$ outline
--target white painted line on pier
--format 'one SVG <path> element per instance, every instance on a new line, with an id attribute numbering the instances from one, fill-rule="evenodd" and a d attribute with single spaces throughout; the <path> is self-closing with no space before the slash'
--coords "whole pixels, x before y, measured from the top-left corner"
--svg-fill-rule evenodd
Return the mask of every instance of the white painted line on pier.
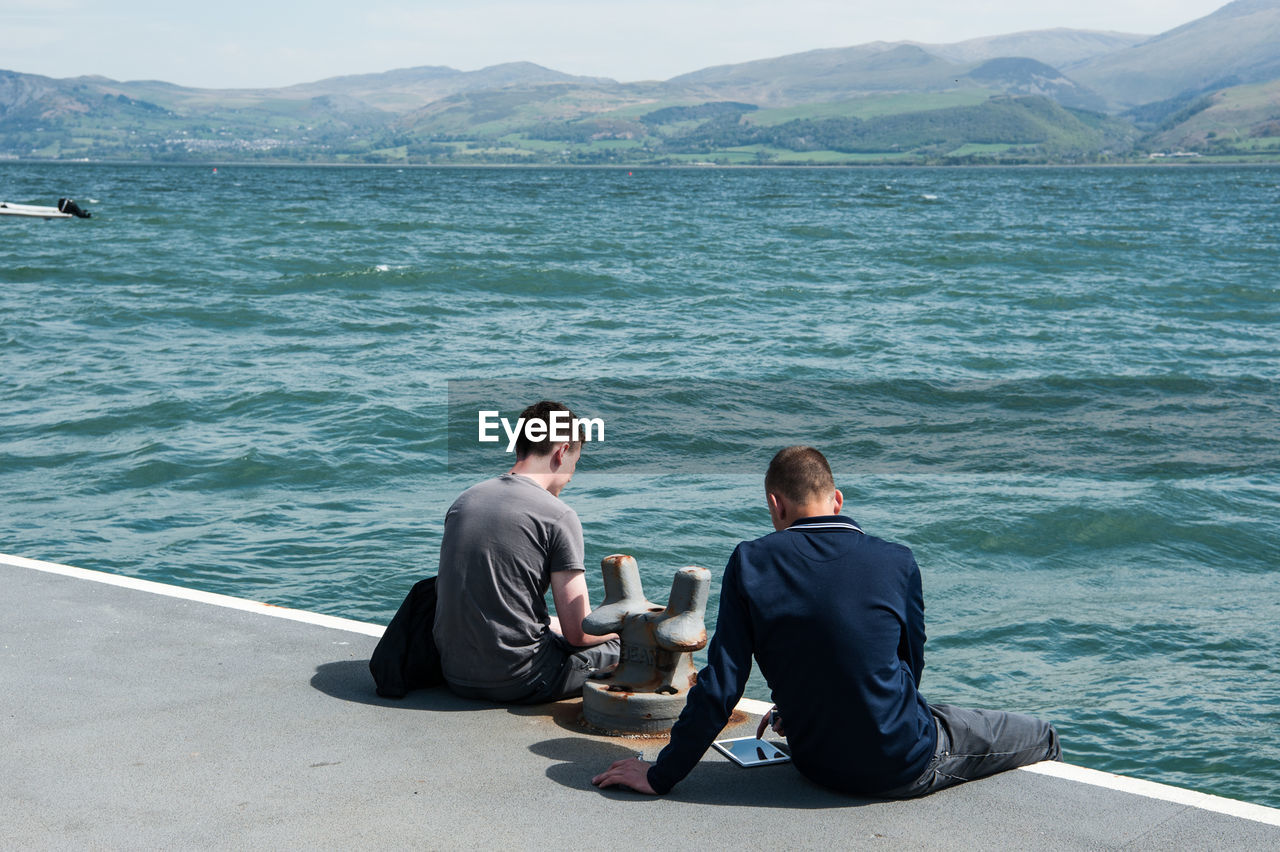
<path id="1" fill-rule="evenodd" d="M 1021 768 L 1021 770 L 1055 777 L 1209 811 L 1280 827 L 1280 810 L 1263 806 L 1149 781 L 1114 774 L 1060 762 L 1042 762 Z"/>
<path id="2" fill-rule="evenodd" d="M 768 712 L 773 707 L 770 703 L 748 698 L 741 698 L 736 706 L 736 709 L 758 716 L 762 716 Z"/>
<path id="3" fill-rule="evenodd" d="M 382 626 L 339 617 L 282 607 L 271 604 L 186 588 L 125 576 L 14 556 L 0 554 L 0 561 L 20 567 L 147 592 L 184 600 L 202 603 L 320 626 L 349 631 L 380 638 L 386 629 Z"/>
<path id="4" fill-rule="evenodd" d="M 349 619 L 282 607 L 235 597 L 185 588 L 141 579 L 9 555 L 0 554 L 0 561 L 15 566 L 157 594 L 179 599 L 208 604 L 381 638 L 385 630 L 383 626 Z M 1128 793 L 1280 827 L 1280 810 L 1264 806 L 1060 762 L 1043 762 L 1021 768 L 1021 770 Z M 771 709 L 770 703 L 742 697 L 736 709 L 761 717 Z"/>

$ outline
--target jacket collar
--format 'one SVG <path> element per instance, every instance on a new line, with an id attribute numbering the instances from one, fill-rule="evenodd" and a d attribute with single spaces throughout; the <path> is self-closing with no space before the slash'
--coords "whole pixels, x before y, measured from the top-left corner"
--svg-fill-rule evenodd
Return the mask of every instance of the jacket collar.
<path id="1" fill-rule="evenodd" d="M 862 529 L 850 518 L 840 515 L 830 515 L 828 516 L 817 516 L 799 519 L 789 526 L 786 530 L 805 531 L 803 532 L 829 530 L 847 530 L 862 533 Z"/>

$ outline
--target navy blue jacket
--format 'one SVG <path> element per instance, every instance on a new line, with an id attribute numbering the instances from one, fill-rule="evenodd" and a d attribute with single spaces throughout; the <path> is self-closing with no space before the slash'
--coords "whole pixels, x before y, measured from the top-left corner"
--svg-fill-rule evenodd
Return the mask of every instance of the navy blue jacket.
<path id="1" fill-rule="evenodd" d="M 918 567 L 909 548 L 864 534 L 850 519 L 839 515 L 802 519 L 786 529 L 737 546 L 723 575 L 716 631 L 708 649 L 708 665 L 700 671 L 668 744 L 648 773 L 649 784 L 663 794 L 690 771 L 723 728 L 746 686 L 753 654 L 771 690 L 798 770 L 815 782 L 844 792 L 874 794 L 913 782 L 927 767 L 936 747 L 936 727 L 925 699 L 919 693 L 925 638 L 922 586 Z"/>

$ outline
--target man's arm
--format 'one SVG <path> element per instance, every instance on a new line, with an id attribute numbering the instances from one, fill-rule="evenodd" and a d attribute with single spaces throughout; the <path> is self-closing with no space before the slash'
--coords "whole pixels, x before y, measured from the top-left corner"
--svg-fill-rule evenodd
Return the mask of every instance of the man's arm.
<path id="1" fill-rule="evenodd" d="M 617 634 L 597 635 L 585 633 L 582 628 L 582 621 L 591 610 L 588 588 L 585 578 L 585 572 L 581 570 L 560 570 L 552 573 L 550 584 L 557 616 L 552 621 L 553 630 L 557 627 L 557 620 L 560 633 L 570 645 L 577 647 L 589 647 L 615 638 Z"/>

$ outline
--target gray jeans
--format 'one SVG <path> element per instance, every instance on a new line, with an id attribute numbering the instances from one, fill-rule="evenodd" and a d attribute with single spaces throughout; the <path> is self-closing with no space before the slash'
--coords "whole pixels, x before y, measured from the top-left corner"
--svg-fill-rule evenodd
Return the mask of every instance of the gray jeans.
<path id="1" fill-rule="evenodd" d="M 1050 724 L 1030 716 L 999 711 L 965 709 L 946 705 L 930 705 L 939 736 L 934 756 L 925 771 L 913 783 L 879 794 L 887 798 L 911 798 L 927 795 L 942 789 L 1025 765 L 1047 760 L 1061 761 L 1061 749 L 1056 731 Z"/>
<path id="2" fill-rule="evenodd" d="M 520 684 L 495 688 L 466 686 L 449 684 L 450 690 L 463 697 L 518 704 L 541 704 L 581 695 L 583 685 L 590 676 L 598 671 L 607 671 L 619 661 L 619 639 L 614 639 L 598 645 L 584 648 L 572 646 L 560 636 L 553 635 L 555 645 L 540 656 L 528 678 Z"/>

